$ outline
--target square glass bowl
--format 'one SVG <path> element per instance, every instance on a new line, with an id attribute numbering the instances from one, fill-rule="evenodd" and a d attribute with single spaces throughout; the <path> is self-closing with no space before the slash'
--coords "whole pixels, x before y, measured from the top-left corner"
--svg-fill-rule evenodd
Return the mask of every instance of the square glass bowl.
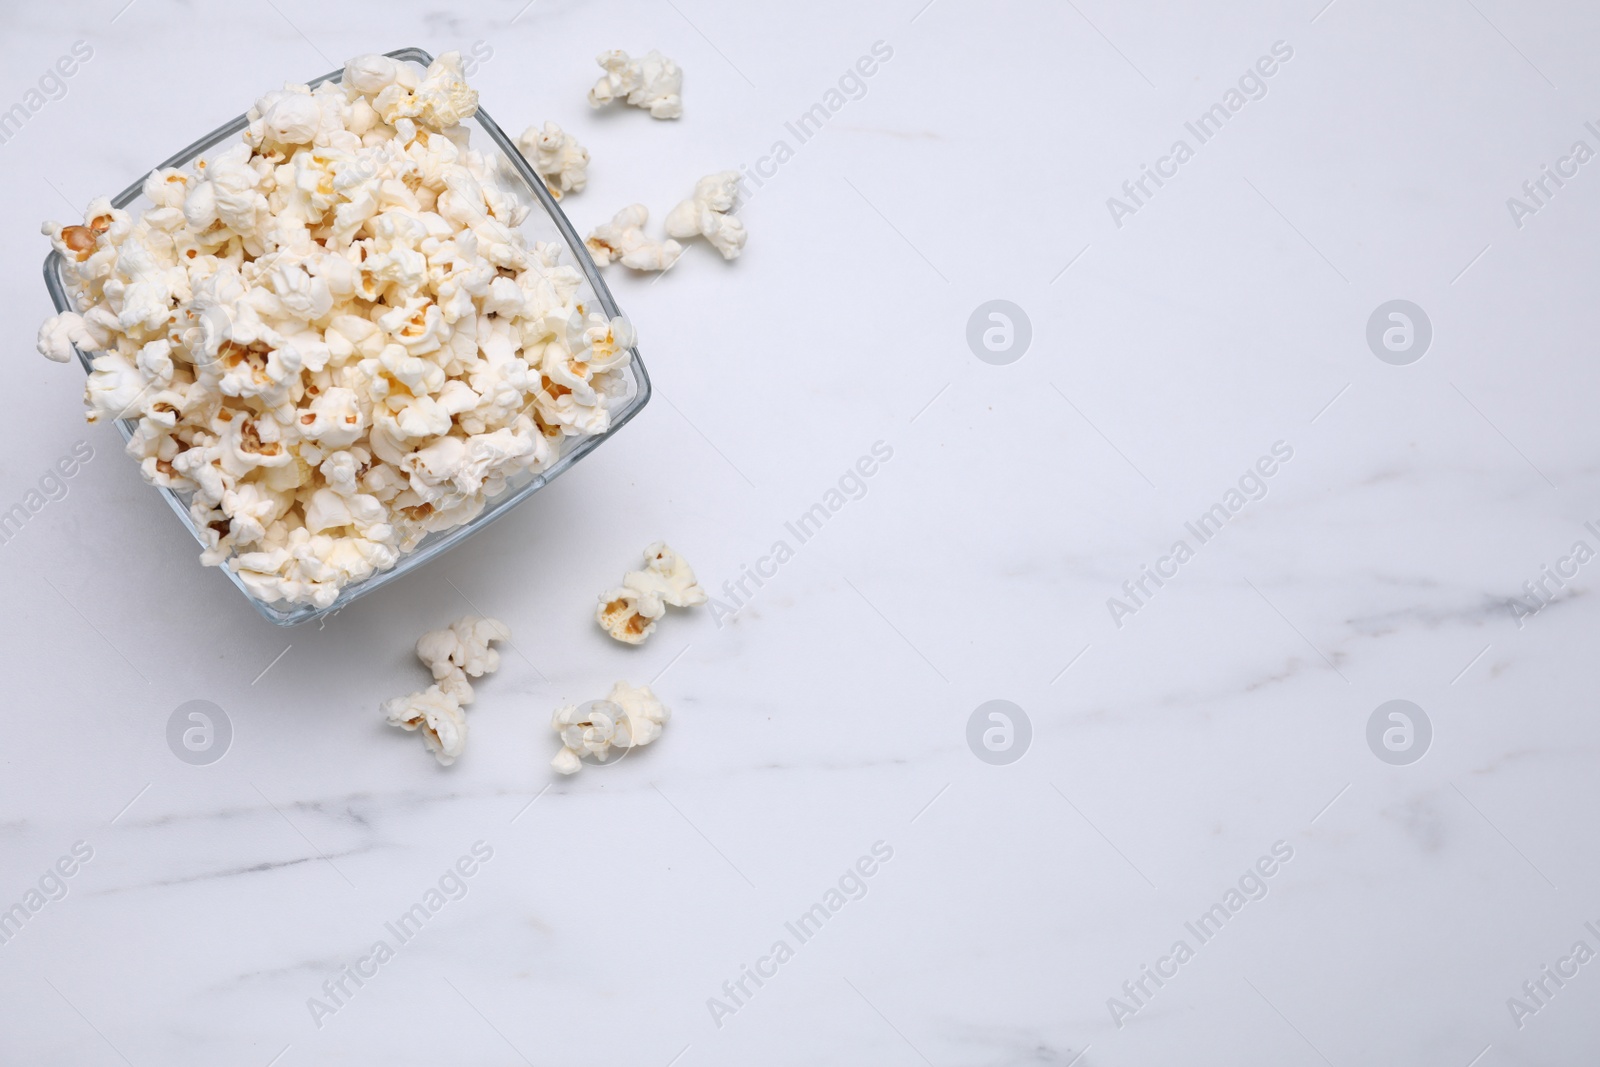
<path id="1" fill-rule="evenodd" d="M 327 609 L 308 604 L 267 603 L 252 597 L 230 566 L 218 567 L 264 618 L 278 625 L 293 625 L 326 616 L 446 552 L 494 522 L 586 456 L 629 421 L 649 400 L 652 387 L 636 347 L 627 368 L 628 387 L 625 395 L 611 402 L 611 421 L 607 432 L 571 442 L 552 466 L 536 476 L 523 471 L 500 495 L 489 500 L 481 513 L 470 522 L 450 530 L 430 533 L 392 568 L 345 587 Z M 507 185 L 519 194 L 524 191 L 534 206 L 520 230 L 525 240 L 565 243 L 586 281 L 579 291 L 579 301 L 590 306 L 598 305 L 609 319 L 621 315 L 584 244 L 538 176 L 503 130 L 481 109 L 467 123 L 472 130 L 472 147 L 496 163 Z M 189 168 L 200 157 L 238 138 L 249 122 L 243 114 L 159 164 L 157 168 Z M 69 298 L 60 255 L 53 250 L 44 263 L 44 279 L 58 313 L 76 309 Z M 202 548 L 205 540 L 188 512 L 186 497 L 168 488 L 156 488 Z M 136 216 L 153 205 L 142 196 L 143 176 L 111 201 Z M 425 69 L 434 58 L 422 49 L 410 48 L 387 53 L 392 59 Z M 130 440 L 137 421 L 119 419 L 117 426 L 125 441 Z M 309 82 L 311 87 L 341 78 L 341 69 Z M 91 368 L 89 356 L 79 350 L 78 356 L 87 373 Z M 499 152 L 497 161 L 488 149 L 489 144 Z"/>

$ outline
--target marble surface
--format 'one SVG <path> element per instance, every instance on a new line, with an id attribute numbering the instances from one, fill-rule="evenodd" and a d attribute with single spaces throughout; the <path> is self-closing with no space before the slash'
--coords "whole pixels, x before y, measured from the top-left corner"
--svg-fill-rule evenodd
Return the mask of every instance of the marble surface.
<path id="1" fill-rule="evenodd" d="M 1223 5 L 1007 2 L 740 4 L 727 0 L 431 4 L 97 0 L 4 8 L 7 107 L 81 39 L 94 54 L 1 148 L 10 411 L 0 431 L 0 508 L 16 503 L 81 440 L 94 455 L 0 553 L 9 690 L 0 795 L 0 906 L 40 904 L 0 948 L 0 1061 L 9 1064 L 980 1064 L 1565 1065 L 1600 1055 L 1600 946 L 1594 564 L 1563 563 L 1579 540 L 1600 549 L 1594 354 L 1600 162 L 1566 162 L 1576 140 L 1600 150 L 1595 8 L 1574 3 L 1251 0 Z M 475 76 L 485 109 L 509 127 L 556 117 L 592 149 L 592 185 L 566 205 L 583 229 L 636 199 L 663 213 L 704 172 L 741 164 L 771 172 L 745 209 L 750 250 L 731 265 L 698 248 L 665 278 L 612 276 L 659 391 L 617 439 L 479 539 L 325 622 L 288 632 L 266 625 L 197 554 L 106 430 L 80 424 L 81 373 L 33 355 L 33 329 L 47 312 L 37 223 L 115 189 L 281 80 L 314 77 L 351 53 L 409 46 L 490 50 Z M 449 770 L 379 718 L 377 703 L 418 683 L 409 648 L 419 632 L 475 608 L 510 622 L 516 646 L 472 710 L 469 752 Z M 548 713 L 620 679 L 651 681 L 676 714 L 661 743 L 617 765 L 555 780 Z M 612 645 L 588 620 L 594 596 L 658 536 L 680 548 L 732 613 L 674 615 L 642 649 Z M 617 46 L 672 54 L 688 72 L 681 123 L 586 108 L 595 52 Z M 221 761 L 192 767 L 168 750 L 168 717 L 194 699 L 224 708 L 233 736 Z M 1421 360 L 1393 366 L 1368 347 L 1367 320 L 1391 299 L 1423 308 L 1433 336 Z M 969 316 L 995 298 L 1024 310 L 1032 344 L 1008 366 L 981 361 L 967 343 Z M 1432 732 L 1422 759 L 1397 766 L 1367 743 L 1374 709 L 1397 698 L 1422 708 Z M 969 719 L 992 699 L 1016 704 L 1032 729 L 1022 759 L 995 766 L 968 746 Z M 783 539 L 793 554 L 738 606 L 723 591 Z M 833 112 L 827 94 L 878 41 L 893 53 Z M 830 490 L 879 442 L 891 457 L 829 510 Z M 821 502 L 829 519 L 803 544 L 785 526 Z M 829 118 L 803 143 L 787 125 L 821 102 Z M 1220 502 L 1228 522 L 1203 540 L 1186 527 Z M 1570 175 L 1532 200 L 1521 189 L 1548 165 Z M 1228 117 L 1203 140 L 1187 126 L 1221 102 Z M 1578 575 L 1526 600 L 1547 566 Z"/>

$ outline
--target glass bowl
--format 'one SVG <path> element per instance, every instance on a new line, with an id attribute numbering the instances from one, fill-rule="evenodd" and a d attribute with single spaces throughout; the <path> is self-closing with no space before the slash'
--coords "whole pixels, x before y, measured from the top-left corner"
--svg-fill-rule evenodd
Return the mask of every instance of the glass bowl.
<path id="1" fill-rule="evenodd" d="M 635 346 L 627 369 L 628 391 L 610 404 L 611 420 L 607 432 L 571 441 L 550 468 L 536 475 L 523 472 L 499 495 L 490 499 L 475 519 L 454 529 L 430 533 L 390 569 L 344 587 L 329 607 L 261 601 L 249 594 L 240 578 L 226 565 L 219 568 L 263 617 L 278 625 L 293 625 L 321 618 L 417 568 L 459 544 L 497 520 L 577 463 L 626 424 L 648 402 L 651 392 L 648 375 Z M 520 230 L 526 241 L 564 242 L 585 279 L 579 298 L 584 305 L 597 303 L 609 319 L 621 314 L 584 244 L 543 183 L 501 128 L 481 108 L 470 120 L 473 147 L 490 157 L 484 138 L 499 151 L 499 168 L 509 186 L 526 192 L 537 209 L 530 211 Z M 238 137 L 249 123 L 243 114 L 160 163 L 157 168 L 190 168 L 196 159 Z M 76 310 L 69 297 L 60 255 L 53 250 L 44 263 L 44 279 L 57 312 Z M 198 543 L 204 547 L 205 540 L 189 513 L 184 493 L 154 486 Z M 152 205 L 142 196 L 143 175 L 111 201 L 115 207 L 129 209 L 135 216 Z M 434 58 L 422 49 L 408 48 L 386 53 L 390 58 L 425 68 Z M 120 419 L 116 424 L 125 441 L 130 440 L 137 421 Z M 342 69 L 308 82 L 311 87 L 341 78 Z M 90 369 L 90 357 L 79 350 L 78 357 L 87 373 Z"/>

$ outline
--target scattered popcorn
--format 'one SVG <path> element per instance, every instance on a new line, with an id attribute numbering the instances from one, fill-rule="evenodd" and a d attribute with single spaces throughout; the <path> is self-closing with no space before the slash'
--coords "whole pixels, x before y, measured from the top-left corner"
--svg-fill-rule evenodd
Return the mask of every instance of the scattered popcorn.
<path id="1" fill-rule="evenodd" d="M 646 570 L 632 572 L 624 578 L 625 583 L 636 587 L 656 589 L 667 604 L 678 607 L 698 606 L 707 603 L 707 597 L 688 562 L 663 542 L 655 542 L 645 550 Z"/>
<path id="2" fill-rule="evenodd" d="M 589 101 L 592 107 L 599 108 L 618 98 L 624 98 L 628 105 L 647 109 L 656 119 L 676 119 L 682 115 L 681 93 L 683 73 L 676 63 L 654 50 L 641 59 L 631 59 L 625 51 L 613 50 L 599 54 L 596 61 L 606 72 L 589 92 Z"/>
<path id="3" fill-rule="evenodd" d="M 549 468 L 575 441 L 607 431 L 613 407 L 627 395 L 632 330 L 580 302 L 581 272 L 560 262 L 560 245 L 525 242 L 519 228 L 534 204 L 501 159 L 471 149 L 463 122 L 478 101 L 451 52 L 423 72 L 377 54 L 350 59 L 339 83 L 287 86 L 264 95 L 249 112 L 242 142 L 196 162 L 192 172 L 158 169 L 143 184 L 150 208 L 137 218 L 97 198 L 81 225 L 44 224 L 63 264 L 74 310 L 48 320 L 38 337 L 41 354 L 66 361 L 75 345 L 93 360 L 85 395 L 89 420 L 131 417 L 137 424 L 128 447 L 147 481 L 183 494 L 205 540 L 202 562 L 231 568 L 257 599 L 330 607 L 344 586 L 390 568 L 426 536 L 470 522 L 490 499 Z M 622 230 L 617 253 L 626 263 L 668 263 L 682 250 L 674 241 L 656 246 Z M 550 180 L 580 189 L 579 147 L 563 135 Z"/>
<path id="4" fill-rule="evenodd" d="M 410 731 L 421 730 L 424 741 L 440 764 L 448 766 L 464 751 L 467 733 L 467 722 L 459 700 L 437 684 L 422 691 L 386 701 L 382 707 L 389 724 Z"/>
<path id="5" fill-rule="evenodd" d="M 662 242 L 652 241 L 644 235 L 642 227 L 648 219 L 648 210 L 643 204 L 633 204 L 619 211 L 610 223 L 599 226 L 587 237 L 586 244 L 597 266 L 604 267 L 616 259 L 625 266 L 642 271 L 663 271 L 670 268 L 682 253 L 682 246 L 670 237 Z"/>
<path id="6" fill-rule="evenodd" d="M 596 614 L 597 621 L 613 639 L 635 645 L 641 644 L 654 631 L 656 622 L 665 612 L 664 602 L 656 592 L 636 589 L 625 585 L 612 589 L 601 595 Z"/>
<path id="7" fill-rule="evenodd" d="M 568 706 L 557 709 L 552 718 L 552 727 L 561 738 L 563 747 L 552 760 L 552 768 L 563 774 L 573 774 L 582 767 L 582 756 L 590 756 L 604 764 L 615 752 L 649 744 L 661 736 L 663 725 L 671 718 L 670 710 L 662 705 L 648 686 L 633 687 L 624 682 L 617 682 L 606 699 L 593 701 L 581 706 Z"/>
<path id="8" fill-rule="evenodd" d="M 527 159 L 535 172 L 545 180 L 546 187 L 554 198 L 559 200 L 566 192 L 580 192 L 585 188 L 587 180 L 586 169 L 590 159 L 588 151 L 554 121 L 547 121 L 542 130 L 536 126 L 529 126 L 517 140 L 518 148 Z"/>
<path id="9" fill-rule="evenodd" d="M 510 640 L 510 630 L 504 623 L 492 618 L 465 616 L 443 629 L 428 632 L 418 640 L 415 651 L 420 661 L 431 670 L 435 684 L 424 690 L 387 701 L 381 706 L 389 724 L 411 731 L 422 729 L 425 742 L 442 764 L 449 765 L 464 751 L 467 727 L 463 709 L 473 703 L 475 696 L 470 679 L 495 672 L 500 664 L 499 652 L 490 647 L 491 642 Z"/>
<path id="10" fill-rule="evenodd" d="M 420 661 L 429 668 L 436 680 L 444 679 L 459 672 L 474 678 L 496 671 L 500 664 L 500 652 L 490 647 L 491 642 L 509 640 L 511 635 L 508 627 L 497 619 L 466 616 L 450 624 L 447 628 L 426 633 L 417 641 L 416 652 Z"/>
<path id="11" fill-rule="evenodd" d="M 607 699 L 623 708 L 626 718 L 620 726 L 626 728 L 622 739 L 626 744 L 614 741 L 614 747 L 642 746 L 659 739 L 663 731 L 663 726 L 671 717 L 670 709 L 664 707 L 648 686 L 632 687 L 624 682 L 616 682 Z"/>
<path id="12" fill-rule="evenodd" d="M 663 542 L 655 542 L 644 553 L 645 569 L 625 574 L 622 585 L 601 595 L 595 618 L 611 637 L 625 643 L 640 645 L 654 630 L 656 621 L 664 615 L 666 606 L 689 607 L 706 603 L 707 597 L 687 562 Z"/>
<path id="13" fill-rule="evenodd" d="M 704 236 L 726 260 L 739 257 L 746 242 L 746 232 L 743 222 L 730 213 L 737 204 L 741 175 L 736 171 L 729 170 L 707 176 L 698 181 L 693 197 L 678 204 L 665 219 L 665 228 L 670 237 L 687 239 L 697 236 Z"/>
<path id="14" fill-rule="evenodd" d="M 580 756 L 590 755 L 603 762 L 608 758 L 612 741 L 616 737 L 618 723 L 625 717 L 621 707 L 609 701 L 600 700 L 590 702 L 580 707 L 575 705 L 560 708 L 553 714 L 552 727 L 562 737 L 563 748 L 551 764 L 563 773 L 573 773 L 581 767 Z"/>

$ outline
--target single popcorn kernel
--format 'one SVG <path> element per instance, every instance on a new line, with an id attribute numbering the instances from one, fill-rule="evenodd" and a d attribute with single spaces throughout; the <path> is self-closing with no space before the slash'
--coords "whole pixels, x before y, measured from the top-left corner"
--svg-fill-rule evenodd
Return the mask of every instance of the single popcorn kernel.
<path id="1" fill-rule="evenodd" d="M 665 615 L 667 606 L 687 607 L 704 604 L 707 598 L 686 561 L 663 542 L 655 542 L 644 553 L 645 569 L 628 573 L 621 586 L 602 594 L 596 613 L 596 621 L 614 639 L 627 644 L 641 644 L 654 631 L 657 621 Z"/>
<path id="2" fill-rule="evenodd" d="M 519 149 L 535 171 L 543 180 L 552 197 L 559 200 L 568 192 L 580 192 L 585 188 L 587 180 L 586 169 L 590 159 L 588 151 L 556 123 L 548 121 L 542 130 L 536 126 L 529 126 L 516 142 Z"/>
<path id="3" fill-rule="evenodd" d="M 737 258 L 742 252 L 747 236 L 743 222 L 731 214 L 738 202 L 740 175 L 738 171 L 724 171 L 704 177 L 697 182 L 694 195 L 678 204 L 668 215 L 664 224 L 670 237 L 686 239 L 698 236 L 704 236 L 726 260 Z"/>
<path id="4" fill-rule="evenodd" d="M 637 60 L 620 50 L 613 50 L 597 55 L 597 62 L 605 72 L 590 91 L 589 100 L 592 107 L 599 108 L 620 97 L 629 105 L 646 109 L 656 119 L 676 119 L 682 115 L 682 71 L 674 61 L 653 50 Z"/>
<path id="5" fill-rule="evenodd" d="M 660 738 L 664 725 L 671 719 L 671 711 L 660 702 L 648 685 L 637 687 L 618 681 L 605 699 L 558 708 L 552 715 L 552 728 L 563 745 L 550 764 L 560 774 L 575 774 L 582 766 L 582 757 L 588 756 L 602 764 L 634 748 L 650 744 Z"/>

